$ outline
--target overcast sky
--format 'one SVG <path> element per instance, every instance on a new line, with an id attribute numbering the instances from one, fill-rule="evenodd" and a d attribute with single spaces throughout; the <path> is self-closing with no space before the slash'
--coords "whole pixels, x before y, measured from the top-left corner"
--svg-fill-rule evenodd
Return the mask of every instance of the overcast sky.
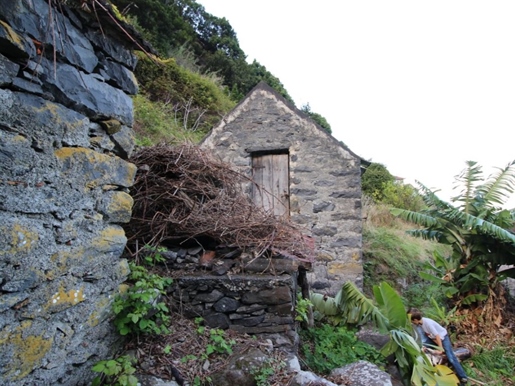
<path id="1" fill-rule="evenodd" d="M 369 0 L 347 1 L 265 0 L 255 1 L 229 0 L 198 0 L 210 14 L 228 19 L 237 34 L 240 45 L 250 63 L 254 58 L 281 80 L 299 108 L 309 102 L 312 111 L 322 114 L 332 126 L 333 135 L 361 157 L 384 164 L 391 173 L 410 182 L 417 180 L 430 188 L 441 190 L 440 197 L 447 200 L 452 194 L 454 178 L 464 167 L 467 160 L 476 161 L 484 167 L 485 175 L 515 159 L 515 1 L 463 1 Z M 515 194 L 508 204 L 515 208 Z"/>

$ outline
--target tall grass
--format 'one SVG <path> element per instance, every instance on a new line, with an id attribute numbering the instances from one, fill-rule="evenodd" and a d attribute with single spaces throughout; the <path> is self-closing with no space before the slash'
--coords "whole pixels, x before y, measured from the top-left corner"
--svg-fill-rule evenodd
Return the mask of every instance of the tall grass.
<path id="1" fill-rule="evenodd" d="M 205 134 L 205 132 L 188 130 L 183 125 L 183 121 L 177 118 L 171 106 L 165 104 L 160 102 L 153 102 L 141 93 L 133 97 L 135 117 L 134 129 L 136 137 L 137 144 L 141 146 L 147 146 L 163 142 L 178 144 L 186 142 L 198 143 Z"/>

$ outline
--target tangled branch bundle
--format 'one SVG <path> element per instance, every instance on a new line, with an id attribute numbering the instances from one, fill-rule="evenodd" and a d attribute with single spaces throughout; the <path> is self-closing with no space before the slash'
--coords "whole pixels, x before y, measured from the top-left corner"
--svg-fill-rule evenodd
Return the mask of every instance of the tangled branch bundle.
<path id="1" fill-rule="evenodd" d="M 273 250 L 286 256 L 310 260 L 313 254 L 313 246 L 309 238 L 302 234 L 301 230 L 288 220 L 279 218 L 255 206 L 241 188 L 241 183 L 248 182 L 248 178 L 241 174 L 232 170 L 228 165 L 216 159 L 206 151 L 192 145 L 185 145 L 178 147 L 163 144 L 141 149 L 130 159 L 138 168 L 135 184 L 131 191 L 134 201 L 133 216 L 126 228 L 130 247 L 137 240 L 146 244 L 156 245 L 206 237 L 218 243 L 245 249 L 253 248 L 259 256 L 268 250 Z"/>

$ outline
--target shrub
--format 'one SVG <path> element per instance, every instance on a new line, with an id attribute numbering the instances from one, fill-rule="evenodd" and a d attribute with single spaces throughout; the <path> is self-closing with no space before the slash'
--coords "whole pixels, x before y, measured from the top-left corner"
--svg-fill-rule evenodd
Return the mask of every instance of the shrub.
<path id="1" fill-rule="evenodd" d="M 377 201 L 381 201 L 383 197 L 383 190 L 386 183 L 393 182 L 395 178 L 393 176 L 387 169 L 385 166 L 379 163 L 371 163 L 369 167 L 366 170 L 362 177 L 362 189 L 363 193 L 372 197 Z"/>
<path id="2" fill-rule="evenodd" d="M 195 143 L 200 141 L 204 133 L 197 131 L 192 131 L 184 129 L 183 122 L 177 120 L 171 106 L 165 104 L 159 101 L 152 101 L 144 95 L 139 94 L 133 97 L 135 117 L 134 129 L 136 136 L 136 141 L 139 146 L 149 146 L 163 142 L 174 143 L 192 142 Z"/>
<path id="3" fill-rule="evenodd" d="M 139 60 L 135 73 L 141 85 L 142 92 L 152 101 L 158 101 L 170 107 L 174 117 L 181 122 L 183 127 L 189 129 L 194 128 L 206 133 L 226 113 L 236 105 L 210 77 L 186 70 L 176 63 L 173 58 L 165 60 L 155 59 L 154 61 L 143 55 L 139 55 Z"/>
<path id="4" fill-rule="evenodd" d="M 414 211 L 419 211 L 423 209 L 425 205 L 422 198 L 416 189 L 411 185 L 398 182 L 386 182 L 382 187 L 382 197 L 381 202 L 392 207 L 397 208 Z"/>

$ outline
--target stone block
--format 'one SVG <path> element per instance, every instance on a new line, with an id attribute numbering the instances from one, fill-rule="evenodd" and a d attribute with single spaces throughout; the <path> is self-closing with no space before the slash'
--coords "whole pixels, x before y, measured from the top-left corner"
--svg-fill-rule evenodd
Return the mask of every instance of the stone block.
<path id="1" fill-rule="evenodd" d="M 0 53 L 4 54 L 10 57 L 22 58 L 24 59 L 36 57 L 36 49 L 30 40 L 26 37 L 15 32 L 11 26 L 2 20 L 0 20 Z M 0 9 L 4 10 L 4 6 L 7 8 L 11 8 L 12 4 L 0 5 Z M 5 3 L 5 0 L 1 1 Z"/>
<path id="2" fill-rule="evenodd" d="M 75 148 L 65 147 L 54 151 L 56 158 L 61 161 L 61 171 L 64 176 L 73 180 L 77 187 L 83 190 L 88 190 L 100 186 L 110 184 L 124 187 L 128 187 L 132 186 L 136 172 L 136 166 L 121 159 L 96 152 L 92 150 L 84 148 Z"/>
<path id="3" fill-rule="evenodd" d="M 50 75 L 46 76 L 43 80 L 46 87 L 51 90 L 56 101 L 66 106 L 73 106 L 74 110 L 84 114 L 93 120 L 98 120 L 114 118 L 126 125 L 131 126 L 133 122 L 133 110 L 132 99 L 121 90 L 99 80 L 93 75 L 82 72 L 67 64 L 57 63 L 57 76 Z M 43 59 L 42 64 L 45 68 L 46 74 L 53 74 L 53 68 L 54 64 L 47 60 Z"/>
<path id="4" fill-rule="evenodd" d="M 118 120 L 114 119 L 110 119 L 108 120 L 104 120 L 99 122 L 101 127 L 109 134 L 114 134 L 120 131 L 122 126 L 120 122 Z"/>
<path id="5" fill-rule="evenodd" d="M 362 265 L 358 262 L 329 262 L 327 265 L 327 270 L 329 279 L 333 280 L 337 280 L 341 279 L 345 277 L 350 277 L 355 276 L 357 277 L 363 274 L 363 269 Z"/>
<path id="6" fill-rule="evenodd" d="M 105 193 L 97 209 L 101 213 L 105 215 L 106 220 L 112 223 L 127 223 L 130 221 L 132 213 L 132 209 L 134 201 L 130 195 L 121 191 L 110 191 Z"/>
<path id="7" fill-rule="evenodd" d="M 47 335 L 47 328 L 42 324 L 45 322 L 34 322 L 27 320 L 18 324 L 9 326 L 0 332 L 0 351 L 4 360 L 0 359 L 0 367 L 2 370 L 2 377 L 4 381 L 9 382 L 13 385 L 25 377 L 36 368 L 41 365 L 44 357 L 51 350 L 53 343 L 53 337 Z"/>
<path id="8" fill-rule="evenodd" d="M 58 104 L 50 102 L 38 96 L 6 90 L 0 90 L 0 124 L 28 137 L 37 140 L 43 140 L 41 150 L 45 148 L 46 143 L 49 148 L 55 142 L 64 144 L 70 146 L 89 146 L 89 140 L 88 133 L 89 121 L 85 116 Z M 35 128 L 35 122 L 38 122 Z"/>
<path id="9" fill-rule="evenodd" d="M 134 151 L 135 145 L 135 137 L 134 132 L 129 126 L 122 125 L 121 130 L 111 135 L 112 142 L 116 145 L 114 152 L 123 159 L 129 159 Z"/>
<path id="10" fill-rule="evenodd" d="M 0 87 L 6 86 L 11 84 L 13 80 L 17 75 L 20 67 L 19 65 L 11 61 L 7 58 L 4 55 L 0 54 Z"/>
<path id="11" fill-rule="evenodd" d="M 278 304 L 287 303 L 292 301 L 292 296 L 291 289 L 286 286 L 282 286 L 271 289 L 264 289 L 257 292 L 245 292 L 242 297 L 242 303 L 249 304 L 257 303 L 260 304 L 274 305 Z"/>

